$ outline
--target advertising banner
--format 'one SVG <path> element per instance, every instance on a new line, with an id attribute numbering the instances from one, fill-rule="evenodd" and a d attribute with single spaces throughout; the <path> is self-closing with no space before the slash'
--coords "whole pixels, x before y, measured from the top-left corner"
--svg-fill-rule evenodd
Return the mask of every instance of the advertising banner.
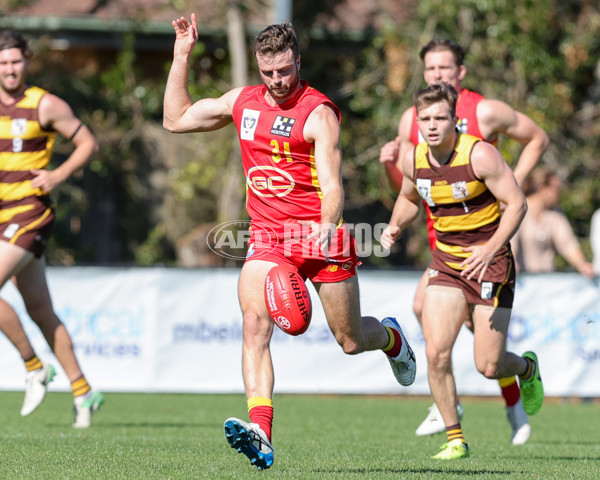
<path id="1" fill-rule="evenodd" d="M 47 272 L 55 310 L 70 332 L 81 367 L 93 387 L 108 392 L 159 392 L 240 393 L 244 391 L 241 372 L 242 318 L 237 297 L 238 269 L 105 268 L 97 267 L 50 267 Z M 397 385 L 384 353 L 379 351 L 350 356 L 344 354 L 329 331 L 316 291 L 309 285 L 313 306 L 312 322 L 307 332 L 297 337 L 288 336 L 276 328 L 271 344 L 277 393 L 429 394 L 424 339 L 412 310 L 413 296 L 422 271 L 360 271 L 359 277 L 362 314 L 377 317 L 393 316 L 398 319 L 417 356 L 417 378 L 411 387 Z M 590 281 L 573 272 L 545 275 L 519 275 L 507 348 L 519 355 L 528 350 L 538 353 L 546 393 L 550 396 L 600 396 L 600 289 L 597 281 Z M 473 359 L 473 335 L 463 326 L 454 348 L 453 363 L 459 395 L 495 395 L 499 393 L 498 382 L 485 379 L 476 371 Z M 17 311 L 40 358 L 53 363 L 58 373 L 49 390 L 69 391 L 69 381 L 36 326 L 29 318 L 14 285 L 6 284 L 1 294 Z M 0 390 L 20 390 L 24 388 L 25 367 L 15 348 L 0 333 Z"/>

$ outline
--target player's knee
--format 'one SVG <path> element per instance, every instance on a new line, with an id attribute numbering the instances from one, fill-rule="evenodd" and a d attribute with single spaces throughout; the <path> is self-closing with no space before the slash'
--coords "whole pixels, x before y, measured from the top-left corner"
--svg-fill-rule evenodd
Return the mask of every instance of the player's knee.
<path id="1" fill-rule="evenodd" d="M 260 316 L 256 311 L 247 311 L 243 313 L 243 331 L 245 339 L 269 337 L 272 330 L 272 322 L 268 321 Z"/>
<path id="2" fill-rule="evenodd" d="M 350 355 L 355 355 L 364 351 L 360 343 L 350 336 L 345 335 L 343 336 L 338 336 L 335 338 L 345 354 Z"/>
<path id="3" fill-rule="evenodd" d="M 481 365 L 477 365 L 478 372 L 488 379 L 497 379 L 502 377 L 499 374 L 499 368 L 497 362 L 486 362 Z"/>
<path id="4" fill-rule="evenodd" d="M 426 345 L 426 356 L 428 361 L 428 365 L 432 368 L 438 370 L 446 370 L 451 367 L 451 352 L 444 349 L 440 349 L 436 347 L 431 345 Z"/>

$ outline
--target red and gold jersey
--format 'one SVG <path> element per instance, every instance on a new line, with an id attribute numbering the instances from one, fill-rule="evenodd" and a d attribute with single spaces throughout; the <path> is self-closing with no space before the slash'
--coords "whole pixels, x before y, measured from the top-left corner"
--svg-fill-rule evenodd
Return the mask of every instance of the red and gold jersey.
<path id="1" fill-rule="evenodd" d="M 460 131 L 486 141 L 483 137 L 480 130 L 476 113 L 478 103 L 485 98 L 478 93 L 466 89 L 462 89 L 457 100 L 456 110 L 456 114 L 458 118 L 457 126 Z M 419 131 L 416 119 L 417 118 L 416 107 L 413 107 L 413 121 L 411 125 L 410 140 L 415 146 L 424 141 L 424 139 Z M 427 225 L 430 249 L 433 250 L 435 247 L 436 236 L 433 227 L 433 222 L 427 204 L 425 204 L 427 215 Z M 497 146 L 497 137 L 489 142 Z"/>
<path id="2" fill-rule="evenodd" d="M 472 149 L 480 139 L 471 135 L 459 133 L 458 139 L 453 156 L 447 165 L 437 166 L 431 165 L 428 159 L 429 146 L 425 141 L 416 147 L 414 162 L 414 180 L 417 191 L 429 208 L 437 238 L 434 256 L 438 256 L 450 267 L 456 269 L 464 259 L 469 257 L 470 253 L 461 251 L 463 247 L 486 243 L 497 229 L 500 217 L 500 205 L 495 196 L 489 191 L 484 182 L 475 175 L 470 160 Z M 498 255 L 504 255 L 508 251 L 504 246 Z"/>
<path id="3" fill-rule="evenodd" d="M 340 120 L 340 111 L 326 96 L 302 82 L 302 89 L 294 98 L 280 105 L 272 106 L 265 101 L 265 85 L 247 87 L 242 90 L 233 107 L 233 120 L 238 129 L 245 175 L 247 198 L 246 207 L 254 228 L 262 225 L 274 230 L 280 235 L 291 230 L 297 235 L 299 221 L 320 221 L 322 195 L 317 176 L 314 154 L 314 144 L 305 141 L 303 133 L 305 122 L 312 111 L 319 105 L 329 105 Z"/>
<path id="4" fill-rule="evenodd" d="M 13 105 L 7 105 L 0 103 L 0 223 L 7 222 L 14 216 L 35 208 L 40 202 L 45 205 L 49 204 L 48 196 L 38 188 L 31 188 L 31 182 L 33 175 L 29 169 L 43 169 L 49 164 L 57 132 L 45 130 L 39 123 L 38 112 L 39 104 L 46 91 L 37 87 L 28 87 L 20 99 Z"/>

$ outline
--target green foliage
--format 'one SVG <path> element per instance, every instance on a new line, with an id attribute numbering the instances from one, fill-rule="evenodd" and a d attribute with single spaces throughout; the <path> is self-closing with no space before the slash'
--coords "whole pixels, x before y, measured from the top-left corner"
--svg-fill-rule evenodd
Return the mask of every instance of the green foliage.
<path id="1" fill-rule="evenodd" d="M 600 11 L 594 2 L 546 0 L 467 0 L 460 2 L 425 0 L 412 3 L 411 16 L 400 25 L 383 23 L 380 31 L 366 31 L 358 39 L 322 29 L 313 32 L 310 27 L 325 12 L 333 13 L 339 2 L 311 2 L 307 8 L 294 4 L 294 17 L 303 51 L 302 76 L 327 95 L 342 109 L 343 180 L 346 192 L 345 218 L 350 222 L 387 222 L 395 198 L 378 160 L 380 146 L 395 137 L 401 113 L 411 105 L 411 96 L 423 83 L 419 49 L 433 37 L 451 37 L 467 48 L 465 87 L 505 101 L 530 116 L 548 132 L 553 142 L 542 160 L 560 173 L 567 188 L 560 203 L 581 237 L 588 236 L 590 214 L 600 206 L 600 161 L 597 153 L 600 146 L 600 82 L 597 71 L 600 54 Z M 59 201 L 56 233 L 48 253 L 52 262 L 173 262 L 175 241 L 199 224 L 219 221 L 219 203 L 230 158 L 236 145 L 234 130 L 182 136 L 161 133 L 162 107 L 166 77 L 170 66 L 170 52 L 155 54 L 149 69 L 136 48 L 136 33 L 124 34 L 121 51 L 113 61 L 94 70 L 84 66 L 74 75 L 63 66 L 69 59 L 58 59 L 43 41 L 37 46 L 39 59 L 32 81 L 66 99 L 84 122 L 92 127 L 100 142 L 101 150 L 83 176 L 73 179 L 56 192 Z M 198 43 L 193 52 L 189 88 L 192 99 L 220 96 L 232 86 L 225 34 Z M 417 222 L 403 235 L 391 258 L 366 258 L 364 263 L 380 267 L 399 265 L 423 265 L 429 256 L 423 222 Z M 517 158 L 523 146 L 505 139 L 498 145 L 509 162 Z M 55 159 L 58 163 L 69 154 L 68 145 L 58 142 Z M 250 78 L 255 78 L 255 64 L 250 62 Z"/>
<path id="2" fill-rule="evenodd" d="M 345 160 L 352 162 L 351 173 L 358 174 L 359 180 L 349 183 L 353 189 L 347 192 L 347 198 L 352 199 L 366 192 L 382 204 L 389 205 L 386 199 L 390 193 L 377 179 L 377 175 L 384 176 L 383 168 L 377 165 L 378 151 L 368 150 L 376 142 L 379 146 L 395 137 L 400 114 L 411 104 L 411 97 L 415 90 L 423 86 L 418 50 L 432 38 L 453 38 L 467 49 L 466 65 L 469 71 L 462 85 L 490 97 L 501 99 L 530 116 L 549 133 L 552 143 L 542 160 L 559 172 L 568 188 L 563 197 L 562 205 L 579 235 L 586 237 L 589 232 L 589 219 L 593 211 L 600 206 L 600 162 L 597 154 L 600 131 L 597 106 L 600 95 L 600 87 L 597 71 L 600 54 L 600 38 L 597 34 L 600 23 L 600 11 L 589 3 L 548 0 L 532 0 L 525 2 L 519 0 L 446 2 L 442 0 L 418 1 L 417 16 L 399 28 L 395 25 L 376 34 L 370 47 L 361 51 L 352 80 L 352 98 L 347 105 L 351 117 L 346 116 L 344 139 Z M 503 138 L 499 146 L 507 161 L 512 162 L 519 156 L 522 146 Z M 413 263 L 421 253 L 414 252 L 413 256 L 401 259 L 402 263 Z M 425 242 L 421 242 L 418 252 L 427 248 Z M 364 152 L 371 152 L 368 161 L 364 161 Z"/>

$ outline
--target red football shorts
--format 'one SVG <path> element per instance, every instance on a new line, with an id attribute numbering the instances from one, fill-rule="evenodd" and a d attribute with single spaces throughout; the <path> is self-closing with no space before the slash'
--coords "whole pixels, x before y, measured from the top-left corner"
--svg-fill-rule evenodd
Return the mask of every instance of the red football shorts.
<path id="1" fill-rule="evenodd" d="M 314 283 L 334 283 L 350 278 L 356 274 L 356 268 L 359 263 L 354 238 L 344 223 L 336 231 L 326 252 L 316 246 L 314 240 L 308 240 L 301 235 L 295 236 L 288 236 L 284 239 L 278 240 L 268 236 L 261 236 L 259 232 L 253 231 L 249 239 L 246 261 L 261 260 L 288 265 L 298 271 L 304 279 L 308 278 Z"/>

